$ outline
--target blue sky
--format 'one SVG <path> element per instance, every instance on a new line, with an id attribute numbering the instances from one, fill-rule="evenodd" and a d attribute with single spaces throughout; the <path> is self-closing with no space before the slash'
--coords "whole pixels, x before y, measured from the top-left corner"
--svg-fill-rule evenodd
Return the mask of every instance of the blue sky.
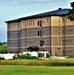
<path id="1" fill-rule="evenodd" d="M 2 42 L 6 42 L 7 40 L 7 26 L 5 22 L 6 21 L 19 18 L 22 17 L 23 17 L 36 14 L 40 13 L 45 12 L 51 11 L 59 8 L 70 8 L 70 3 L 74 1 L 74 0 L 0 0 L 0 41 Z"/>

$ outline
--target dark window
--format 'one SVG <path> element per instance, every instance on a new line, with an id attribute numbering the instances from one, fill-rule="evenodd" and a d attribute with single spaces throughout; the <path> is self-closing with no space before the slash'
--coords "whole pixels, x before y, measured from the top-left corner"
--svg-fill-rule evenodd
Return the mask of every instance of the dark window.
<path id="1" fill-rule="evenodd" d="M 30 26 L 30 22 L 29 20 L 29 24 Z"/>
<path id="2" fill-rule="evenodd" d="M 63 28 L 63 33 L 65 33 L 65 30 Z"/>
<path id="3" fill-rule="evenodd" d="M 38 22 L 38 27 L 39 25 L 39 20 Z"/>
<path id="4" fill-rule="evenodd" d="M 68 53 L 70 53 L 70 50 L 68 50 Z"/>
<path id="5" fill-rule="evenodd" d="M 31 24 L 32 26 L 32 22 L 31 20 Z"/>
<path id="6" fill-rule="evenodd" d="M 70 40 L 68 40 L 68 43 L 70 43 Z"/>
<path id="7" fill-rule="evenodd" d="M 67 53 L 67 50 L 64 52 Z"/>
<path id="8" fill-rule="evenodd" d="M 40 46 L 43 46 L 44 45 L 44 41 L 42 40 L 40 40 Z"/>
<path id="9" fill-rule="evenodd" d="M 67 43 L 67 40 L 64 41 Z"/>
<path id="10" fill-rule="evenodd" d="M 72 28 L 71 31 L 72 33 Z"/>
<path id="11" fill-rule="evenodd" d="M 39 35 L 39 30 L 38 32 L 38 37 Z"/>
<path id="12" fill-rule="evenodd" d="M 73 50 L 71 50 L 71 53 L 73 53 Z"/>
<path id="13" fill-rule="evenodd" d="M 67 29 L 65 29 L 65 32 L 67 32 Z"/>
<path id="14" fill-rule="evenodd" d="M 65 43 L 65 40 L 63 40 L 63 43 Z"/>
<path id="15" fill-rule="evenodd" d="M 65 50 L 63 50 L 63 53 L 65 53 Z"/>

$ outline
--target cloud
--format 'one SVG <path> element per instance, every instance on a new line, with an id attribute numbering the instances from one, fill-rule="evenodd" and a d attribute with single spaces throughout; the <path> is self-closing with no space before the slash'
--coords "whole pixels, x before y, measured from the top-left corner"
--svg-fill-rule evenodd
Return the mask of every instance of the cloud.
<path id="1" fill-rule="evenodd" d="M 4 0 L 6 1 L 0 1 L 0 5 L 9 5 L 7 6 L 12 5 L 19 5 L 20 4 L 18 0 L 14 0 L 12 1 L 6 0 L 8 1 Z"/>
<path id="2" fill-rule="evenodd" d="M 65 0 L 0 0 L 0 5 L 14 6 L 21 6 L 28 7 L 32 7 L 36 8 L 34 7 L 39 8 L 49 8 L 47 7 L 51 8 L 50 7 L 54 8 L 58 6 L 62 7 L 63 4 L 69 4 L 69 0 L 63 1 Z"/>
<path id="3" fill-rule="evenodd" d="M 45 4 L 46 5 L 47 4 L 48 6 L 48 3 L 53 4 L 51 3 L 56 3 L 56 1 L 59 2 L 59 1 L 60 0 L 0 0 L 0 5 L 23 5 L 23 6 L 27 5 L 31 6 L 29 5 L 41 5 L 39 4 L 44 5 Z M 62 0 L 60 1 L 61 3 Z"/>

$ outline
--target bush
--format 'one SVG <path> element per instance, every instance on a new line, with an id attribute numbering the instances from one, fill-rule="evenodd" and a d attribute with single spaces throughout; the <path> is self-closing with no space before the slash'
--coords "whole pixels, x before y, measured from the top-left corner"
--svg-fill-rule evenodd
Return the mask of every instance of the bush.
<path id="1" fill-rule="evenodd" d="M 38 53 L 38 57 L 44 57 L 44 53 Z"/>
<path id="2" fill-rule="evenodd" d="M 46 58 L 49 58 L 50 57 L 49 53 L 46 53 Z"/>
<path id="3" fill-rule="evenodd" d="M 18 59 L 25 59 L 25 57 L 26 56 L 22 55 L 18 57 L 16 58 Z"/>
<path id="4" fill-rule="evenodd" d="M 69 56 L 68 58 L 74 58 L 74 54 L 73 56 Z"/>
<path id="5" fill-rule="evenodd" d="M 18 59 L 37 59 L 37 57 L 36 56 L 32 56 L 29 54 L 25 54 L 27 55 L 22 55 L 17 58 Z"/>

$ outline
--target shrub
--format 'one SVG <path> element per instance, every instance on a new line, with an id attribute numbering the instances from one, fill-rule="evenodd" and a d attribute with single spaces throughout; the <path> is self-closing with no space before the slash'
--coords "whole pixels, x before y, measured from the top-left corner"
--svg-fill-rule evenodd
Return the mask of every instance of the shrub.
<path id="1" fill-rule="evenodd" d="M 49 53 L 46 53 L 46 58 L 49 58 L 50 57 Z"/>
<path id="2" fill-rule="evenodd" d="M 37 59 L 37 57 L 36 56 L 32 56 L 29 54 L 25 54 L 27 55 L 22 55 L 17 58 L 18 59 Z"/>
<path id="3" fill-rule="evenodd" d="M 74 58 L 74 54 L 73 56 L 69 56 L 68 58 Z"/>
<path id="4" fill-rule="evenodd" d="M 39 59 L 35 56 L 32 56 L 32 59 Z"/>
<path id="5" fill-rule="evenodd" d="M 38 53 L 38 57 L 44 57 L 44 53 Z"/>
<path id="6" fill-rule="evenodd" d="M 17 59 L 25 59 L 25 55 L 20 55 L 22 56 L 17 57 Z"/>

